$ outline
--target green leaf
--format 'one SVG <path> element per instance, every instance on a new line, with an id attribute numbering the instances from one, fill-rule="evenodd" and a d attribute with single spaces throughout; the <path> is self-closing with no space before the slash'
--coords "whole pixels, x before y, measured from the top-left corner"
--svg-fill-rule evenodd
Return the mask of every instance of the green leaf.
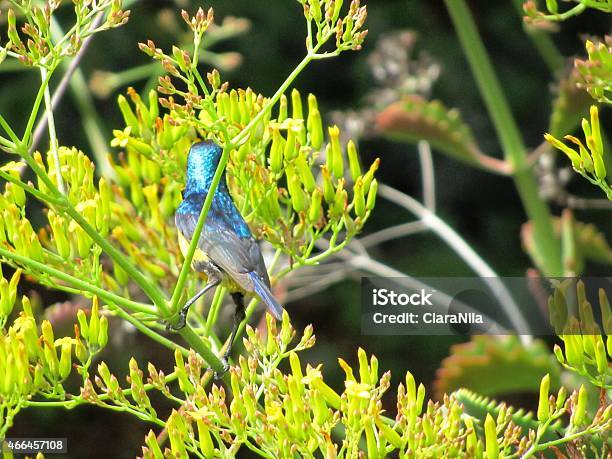
<path id="1" fill-rule="evenodd" d="M 539 390 L 539 382 L 544 375 L 550 372 L 551 387 L 557 387 L 559 383 L 559 368 L 554 357 L 543 342 L 535 341 L 529 346 L 522 345 L 517 336 L 495 337 L 483 336 L 474 336 L 472 341 L 456 345 L 451 348 L 451 355 L 443 361 L 441 367 L 437 372 L 434 389 L 436 397 L 441 398 L 445 393 L 449 393 L 463 387 L 487 396 Z"/>
<path id="2" fill-rule="evenodd" d="M 506 172 L 507 166 L 503 161 L 485 155 L 481 152 L 469 127 L 463 120 L 457 109 L 449 109 L 438 101 L 428 101 L 419 96 L 411 95 L 398 102 L 391 104 L 378 113 L 376 117 L 376 128 L 381 135 L 392 140 L 413 143 L 423 140 L 427 141 L 436 149 L 442 153 L 468 164 L 502 173 Z"/>

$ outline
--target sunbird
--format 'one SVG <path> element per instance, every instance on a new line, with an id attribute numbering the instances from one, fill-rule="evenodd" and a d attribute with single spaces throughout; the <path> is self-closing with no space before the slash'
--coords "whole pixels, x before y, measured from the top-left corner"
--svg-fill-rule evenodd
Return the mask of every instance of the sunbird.
<path id="1" fill-rule="evenodd" d="M 178 322 L 173 328 L 177 330 L 184 327 L 190 306 L 211 288 L 221 285 L 227 288 L 235 304 L 234 324 L 224 359 L 229 355 L 239 325 L 245 317 L 244 296 L 258 296 L 277 320 L 281 320 L 283 308 L 274 297 L 270 289 L 270 281 L 261 251 L 247 224 L 235 205 L 229 192 L 224 171 L 215 193 L 192 260 L 192 268 L 196 271 L 204 273 L 207 279 L 206 285 L 184 304 L 180 312 Z M 191 145 L 187 161 L 186 184 L 183 193 L 183 200 L 175 213 L 175 223 L 178 230 L 179 243 L 182 253 L 186 254 L 194 233 L 198 219 L 223 151 L 214 141 L 206 140 Z"/>

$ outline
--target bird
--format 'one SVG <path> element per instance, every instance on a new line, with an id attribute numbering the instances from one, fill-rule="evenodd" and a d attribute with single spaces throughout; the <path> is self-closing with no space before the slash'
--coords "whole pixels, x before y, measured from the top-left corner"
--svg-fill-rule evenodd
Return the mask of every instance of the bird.
<path id="1" fill-rule="evenodd" d="M 213 197 L 191 264 L 194 270 L 205 274 L 207 281 L 206 285 L 184 304 L 180 311 L 178 321 L 172 328 L 177 331 L 184 327 L 190 306 L 209 290 L 217 286 L 226 287 L 235 305 L 234 322 L 228 346 L 223 357 L 226 362 L 239 326 L 245 317 L 244 297 L 258 297 L 277 320 L 282 320 L 283 308 L 271 292 L 270 280 L 260 248 L 249 227 L 237 208 L 229 192 L 224 170 Z M 197 222 L 205 200 L 210 190 L 214 174 L 219 164 L 222 153 L 221 147 L 211 140 L 205 140 L 193 144 L 189 150 L 186 173 L 186 184 L 182 194 L 183 199 L 175 214 L 175 220 L 181 252 L 185 255 L 193 238 Z"/>

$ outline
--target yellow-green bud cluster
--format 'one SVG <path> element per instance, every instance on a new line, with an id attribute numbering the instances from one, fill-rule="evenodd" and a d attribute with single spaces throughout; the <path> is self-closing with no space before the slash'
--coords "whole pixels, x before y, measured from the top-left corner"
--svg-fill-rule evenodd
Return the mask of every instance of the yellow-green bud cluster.
<path id="1" fill-rule="evenodd" d="M 563 138 L 573 143 L 576 147 L 572 148 L 552 135 L 547 133 L 544 137 L 551 145 L 566 154 L 570 160 L 575 171 L 582 175 L 594 184 L 600 187 L 607 195 L 609 199 L 612 199 L 612 188 L 606 180 L 607 174 L 604 158 L 604 148 L 599 119 L 599 112 L 597 106 L 593 105 L 590 109 L 590 120 L 583 119 L 581 124 L 585 140 L 586 146 L 581 140 L 571 135 L 567 135 Z"/>

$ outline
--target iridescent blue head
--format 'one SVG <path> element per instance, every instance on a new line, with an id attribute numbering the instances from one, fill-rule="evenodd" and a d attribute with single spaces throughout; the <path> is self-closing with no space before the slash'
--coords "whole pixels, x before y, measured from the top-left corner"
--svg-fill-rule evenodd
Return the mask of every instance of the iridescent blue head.
<path id="1" fill-rule="evenodd" d="M 222 149 L 212 141 L 207 140 L 193 144 L 188 155 L 187 170 L 187 179 L 184 195 L 208 193 L 213 177 L 222 155 Z M 227 190 L 227 187 L 224 173 L 219 184 L 219 191 Z"/>

